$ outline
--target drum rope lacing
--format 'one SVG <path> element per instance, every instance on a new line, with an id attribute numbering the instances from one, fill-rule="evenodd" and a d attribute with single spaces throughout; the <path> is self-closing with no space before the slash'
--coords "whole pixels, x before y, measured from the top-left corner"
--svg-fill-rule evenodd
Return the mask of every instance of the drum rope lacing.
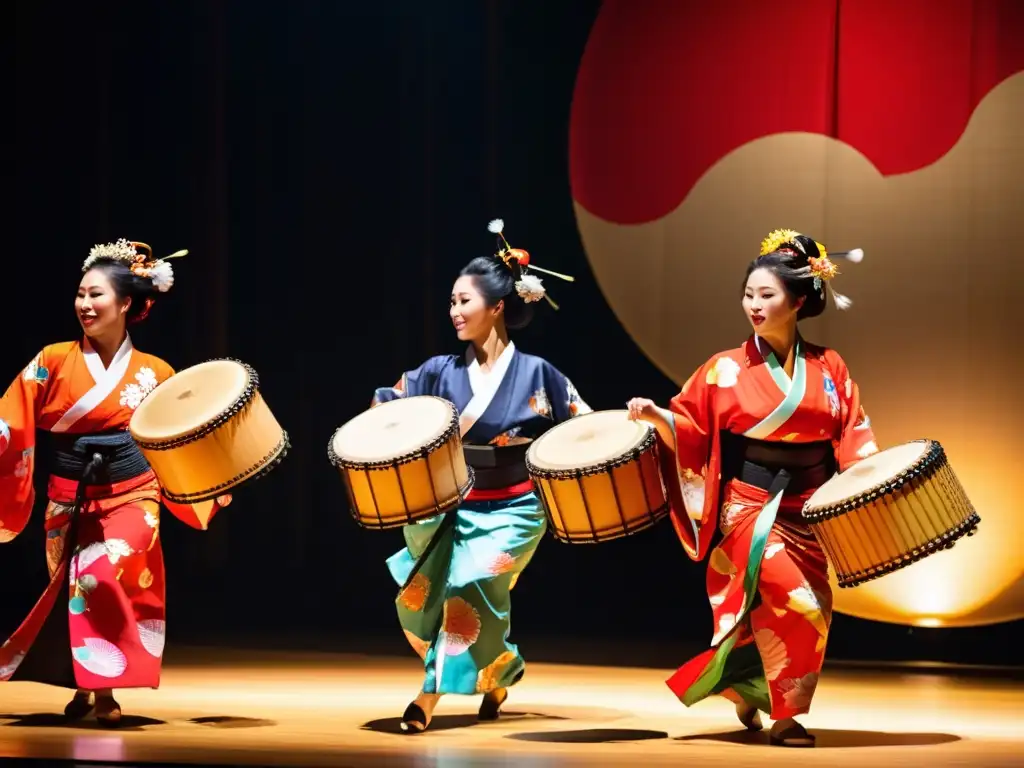
<path id="1" fill-rule="evenodd" d="M 930 443 L 929 450 L 910 466 L 891 478 L 852 497 L 814 509 L 806 504 L 801 514 L 809 522 L 825 520 L 844 514 L 869 502 L 899 490 L 916 478 L 929 479 L 948 463 L 942 445 L 934 441 L 918 440 L 911 443 Z"/>
<path id="2" fill-rule="evenodd" d="M 526 459 L 527 468 L 531 475 L 542 480 L 577 480 L 606 473 L 609 477 L 617 508 L 623 509 L 617 481 L 612 470 L 636 463 L 640 476 L 640 482 L 646 496 L 648 485 L 648 478 L 640 458 L 653 447 L 657 450 L 655 432 L 650 428 L 640 443 L 619 457 L 589 467 L 557 470 L 539 467 L 531 461 L 528 453 Z M 554 518 L 558 505 L 550 500 L 542 484 L 535 479 L 534 484 L 547 514 L 552 524 L 549 528 L 554 538 L 564 543 L 600 543 L 632 534 L 646 529 L 658 521 L 668 512 L 670 505 L 668 501 L 633 521 L 623 519 L 620 511 L 621 529 L 615 529 L 612 533 L 600 532 L 596 528 L 590 502 L 584 484 L 579 486 L 590 534 L 589 539 L 562 531 Z M 664 481 L 660 479 L 663 493 L 667 499 Z"/>
<path id="3" fill-rule="evenodd" d="M 597 464 L 588 467 L 557 470 L 541 467 L 532 462 L 527 453 L 526 462 L 529 471 L 544 477 L 554 479 L 578 479 L 583 477 L 601 474 L 610 469 L 618 468 L 629 464 L 634 461 L 642 454 L 651 448 L 657 442 L 653 432 L 649 430 L 640 443 L 628 452 L 616 458 Z"/>
<path id="4" fill-rule="evenodd" d="M 384 470 L 420 459 L 435 451 L 451 439 L 459 428 L 457 413 L 451 419 L 447 428 L 438 436 L 425 445 L 397 457 L 366 462 L 347 459 L 338 456 L 334 448 L 334 440 L 343 427 L 338 428 L 333 434 L 328 444 L 328 458 L 332 465 L 341 468 L 367 470 Z M 449 401 L 431 396 L 420 396 L 439 400 L 452 407 Z"/>
<path id="5" fill-rule="evenodd" d="M 136 442 L 143 448 L 154 450 L 168 450 L 195 442 L 218 429 L 229 421 L 247 406 L 248 406 L 258 389 L 259 381 L 258 375 L 254 369 L 244 362 L 231 358 L 216 358 L 202 363 L 219 362 L 231 362 L 242 366 L 246 373 L 247 380 L 242 392 L 225 410 L 211 420 L 182 435 L 162 440 L 141 440 L 135 436 Z"/>
<path id="6" fill-rule="evenodd" d="M 835 565 L 837 555 L 829 535 L 824 530 L 816 530 L 836 518 L 876 502 L 883 502 L 916 480 L 927 481 L 938 479 L 944 471 L 955 476 L 940 443 L 929 440 L 917 440 L 911 442 L 926 445 L 929 449 L 911 465 L 893 477 L 852 497 L 814 509 L 806 504 L 802 514 Z M 853 587 L 892 573 L 919 561 L 936 552 L 952 548 L 961 537 L 974 535 L 980 522 L 980 517 L 962 491 L 955 495 L 969 513 L 961 522 L 941 534 L 883 562 L 863 568 L 841 572 L 836 566 L 839 588 Z"/>
<path id="7" fill-rule="evenodd" d="M 179 503 L 193 503 L 211 499 L 230 489 L 245 480 L 252 481 L 263 478 L 276 468 L 284 459 L 291 447 L 290 441 L 287 433 L 282 430 L 283 437 L 268 454 L 245 470 L 229 480 L 200 492 L 185 494 L 176 494 L 164 489 L 164 495 L 172 501 Z"/>
<path id="8" fill-rule="evenodd" d="M 420 396 L 440 400 L 451 410 L 449 425 L 440 435 L 419 448 L 394 458 L 367 462 L 361 462 L 340 458 L 334 448 L 335 437 L 343 427 L 335 431 L 328 444 L 328 459 L 335 468 L 351 471 L 361 471 L 367 475 L 367 484 L 374 507 L 375 523 L 360 515 L 352 489 L 344 472 L 342 473 L 343 481 L 349 500 L 349 511 L 354 520 L 364 527 L 382 530 L 405 526 L 426 518 L 418 517 L 414 519 L 409 516 L 408 502 L 401 473 L 395 472 L 406 513 L 406 519 L 397 519 L 393 522 L 385 522 L 381 514 L 374 487 L 368 476 L 370 472 L 396 470 L 400 466 L 419 460 L 429 463 L 429 457 L 449 441 L 459 430 L 458 414 L 453 404 L 444 399 L 431 396 Z M 433 475 L 428 471 L 427 476 L 431 486 L 431 494 L 434 500 L 433 515 L 443 514 L 464 501 L 475 482 L 475 472 L 471 466 L 467 466 L 467 482 L 459 486 L 454 463 L 451 467 L 458 493 L 449 500 L 439 500 Z"/>

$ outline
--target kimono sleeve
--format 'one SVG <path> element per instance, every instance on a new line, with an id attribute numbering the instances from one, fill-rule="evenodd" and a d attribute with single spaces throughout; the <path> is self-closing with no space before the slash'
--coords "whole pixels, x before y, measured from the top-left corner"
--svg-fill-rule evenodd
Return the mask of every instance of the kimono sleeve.
<path id="1" fill-rule="evenodd" d="M 713 407 L 713 385 L 708 381 L 713 361 L 708 362 L 694 373 L 670 403 L 673 444 L 668 445 L 659 437 L 662 472 L 670 495 L 672 523 L 689 557 L 695 560 L 703 559 L 716 528 L 717 484 L 718 471 L 715 460 L 717 430 Z M 710 492 L 706 491 L 705 479 L 712 476 Z"/>
<path id="2" fill-rule="evenodd" d="M 455 359 L 451 356 L 436 356 L 430 358 L 417 368 L 413 370 L 405 372 L 394 386 L 377 388 L 371 401 L 371 408 L 386 402 L 411 396 L 436 395 L 439 388 L 442 371 Z"/>
<path id="3" fill-rule="evenodd" d="M 201 530 L 207 530 L 210 520 L 222 509 L 231 503 L 231 494 L 224 494 L 212 500 L 187 504 L 179 503 L 172 501 L 165 496 L 161 489 L 161 500 L 163 504 L 173 516 L 193 528 Z M 158 385 L 173 376 L 175 372 L 173 368 L 162 360 L 154 359 L 152 367 L 157 377 Z"/>
<path id="4" fill-rule="evenodd" d="M 47 393 L 53 368 L 48 349 L 44 348 L 12 383 L 0 401 L 0 543 L 11 541 L 22 532 L 30 517 L 35 498 L 33 480 L 37 421 Z"/>
<path id="5" fill-rule="evenodd" d="M 839 434 L 833 441 L 837 464 L 841 473 L 861 460 L 879 451 L 869 418 L 864 410 L 858 386 L 851 376 L 844 360 L 834 350 L 827 350 L 824 356 L 824 360 L 836 384 L 839 396 L 841 428 Z"/>
<path id="6" fill-rule="evenodd" d="M 552 365 L 545 364 L 545 388 L 549 394 L 554 423 L 561 423 L 573 417 L 592 412 L 592 408 L 582 399 L 572 382 L 568 378 Z"/>

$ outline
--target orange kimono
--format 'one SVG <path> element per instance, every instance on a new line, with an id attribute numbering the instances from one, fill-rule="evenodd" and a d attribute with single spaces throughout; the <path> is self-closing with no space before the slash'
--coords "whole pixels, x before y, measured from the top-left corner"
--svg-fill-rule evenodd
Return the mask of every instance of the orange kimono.
<path id="1" fill-rule="evenodd" d="M 11 541 L 24 529 L 32 512 L 36 430 L 50 431 L 55 448 L 54 472 L 49 480 L 45 520 L 47 561 L 51 577 L 47 588 L 27 618 L 0 650 L 0 680 L 30 680 L 81 689 L 158 687 L 165 634 L 164 566 L 159 535 L 161 491 L 153 473 L 126 431 L 133 411 L 152 390 L 175 373 L 164 361 L 134 349 L 128 336 L 107 369 L 87 340 L 48 345 L 33 359 L 0 400 L 0 543 Z M 195 507 L 164 502 L 173 514 L 194 527 L 201 528 Z"/>
<path id="2" fill-rule="evenodd" d="M 715 355 L 692 376 L 671 403 L 675 441 L 662 452 L 666 476 L 678 474 L 678 483 L 671 483 L 673 524 L 689 557 L 699 561 L 707 554 L 716 530 L 723 536 L 710 557 L 706 586 L 715 621 L 711 648 L 680 668 L 667 683 L 686 706 L 718 693 L 734 701 L 743 700 L 779 720 L 808 712 L 823 662 L 831 616 L 832 600 L 825 555 L 800 515 L 804 503 L 825 480 L 878 450 L 857 389 L 841 357 L 834 351 L 797 341 L 793 377 L 789 377 L 768 348 L 764 357 L 754 336 L 741 347 Z"/>

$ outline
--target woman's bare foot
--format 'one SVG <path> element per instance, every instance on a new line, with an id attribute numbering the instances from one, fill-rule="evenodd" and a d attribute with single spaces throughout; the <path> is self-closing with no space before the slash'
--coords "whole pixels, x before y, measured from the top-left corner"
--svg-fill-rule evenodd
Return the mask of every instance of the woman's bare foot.
<path id="1" fill-rule="evenodd" d="M 736 713 L 740 722 L 747 730 L 754 731 L 759 731 L 763 729 L 763 724 L 761 719 L 759 710 L 754 706 L 750 705 L 745 702 L 736 702 Z"/>
<path id="2" fill-rule="evenodd" d="M 811 734 L 793 718 L 787 718 L 774 723 L 770 732 L 770 744 L 779 746 L 802 748 L 813 747 L 815 743 L 815 737 Z"/>
<path id="3" fill-rule="evenodd" d="M 75 694 L 70 702 L 66 706 L 64 710 L 65 717 L 70 720 L 79 720 L 85 717 L 92 712 L 94 706 L 92 702 L 92 692 L 87 690 L 79 689 Z"/>
<path id="4" fill-rule="evenodd" d="M 442 694 L 430 694 L 421 692 L 414 701 L 408 706 L 403 715 L 400 725 L 401 730 L 406 733 L 420 733 L 426 730 L 430 723 L 434 710 Z"/>

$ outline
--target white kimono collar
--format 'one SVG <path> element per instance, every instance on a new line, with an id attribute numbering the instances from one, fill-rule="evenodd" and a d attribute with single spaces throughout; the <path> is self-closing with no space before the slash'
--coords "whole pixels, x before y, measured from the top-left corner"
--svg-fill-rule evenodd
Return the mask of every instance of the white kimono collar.
<path id="1" fill-rule="evenodd" d="M 94 381 L 94 385 L 70 408 L 52 428 L 52 432 L 65 432 L 82 418 L 90 413 L 115 390 L 126 374 L 130 363 L 133 347 L 130 335 L 126 335 L 125 339 L 112 360 L 109 368 L 104 368 L 99 355 L 93 348 L 86 336 L 82 343 L 83 354 L 87 368 Z"/>
<path id="2" fill-rule="evenodd" d="M 508 370 L 516 350 L 514 343 L 511 340 L 487 373 L 482 372 L 473 346 L 469 346 L 466 353 L 467 372 L 473 396 L 460 416 L 460 433 L 463 438 L 489 406 L 497 392 Z"/>

